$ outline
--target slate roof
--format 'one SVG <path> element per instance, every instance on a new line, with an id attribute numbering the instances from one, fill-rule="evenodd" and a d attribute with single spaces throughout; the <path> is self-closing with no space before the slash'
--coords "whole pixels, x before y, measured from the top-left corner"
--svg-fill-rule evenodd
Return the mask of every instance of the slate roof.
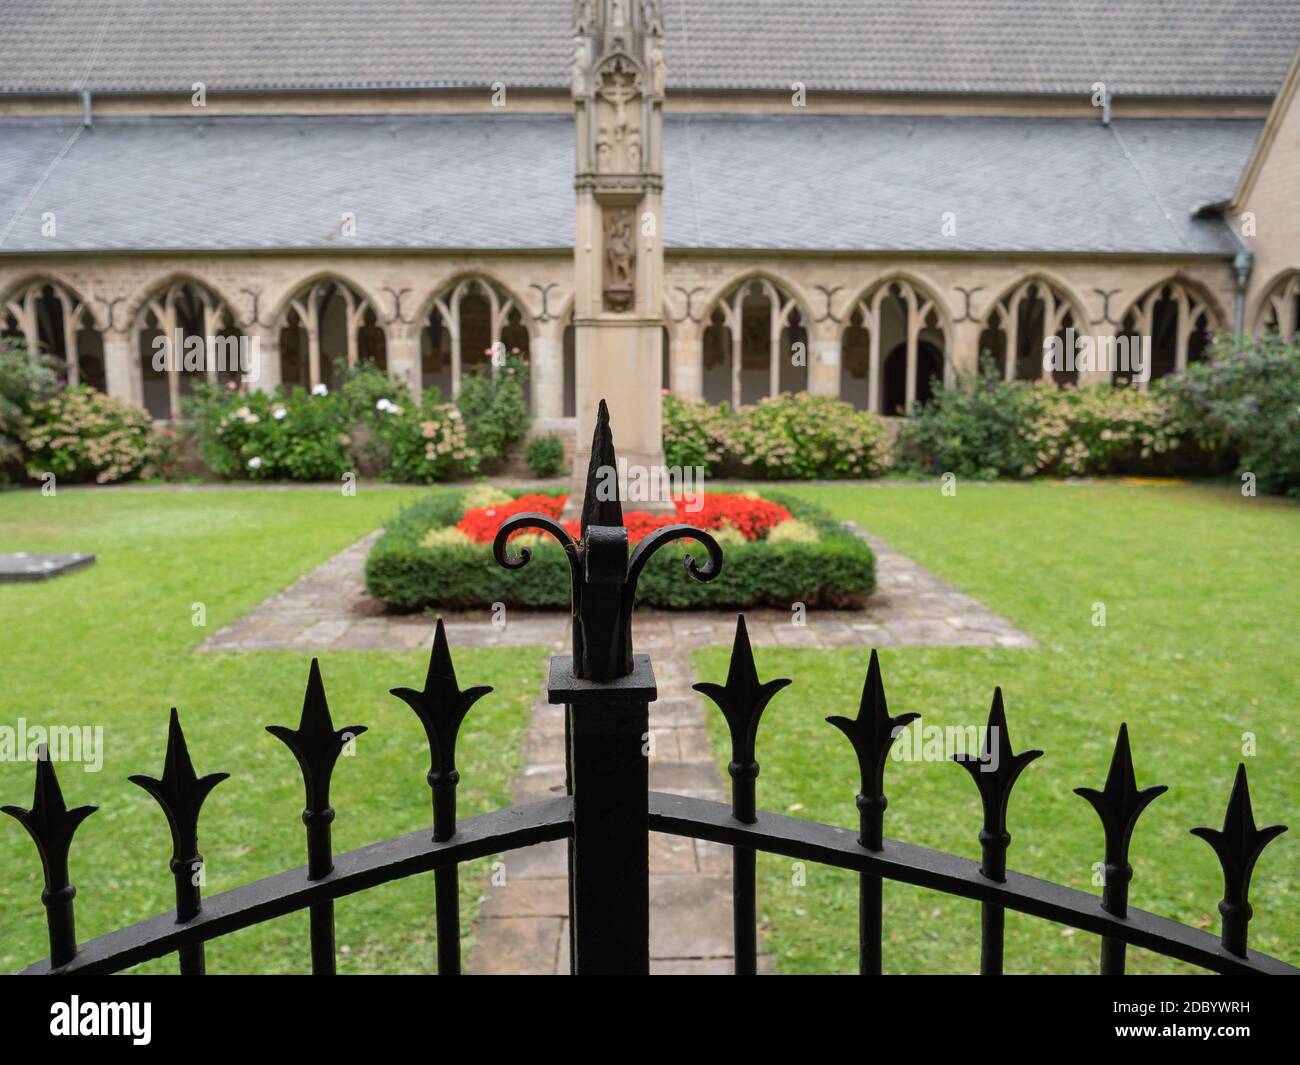
<path id="1" fill-rule="evenodd" d="M 1261 124 L 1256 120 L 1119 120 L 1109 129 L 1094 119 L 825 116 L 803 113 L 786 116 L 670 115 L 665 118 L 665 241 L 672 248 L 855 251 L 1231 254 L 1233 246 L 1221 221 L 1192 219 L 1198 207 L 1229 199 Z M 0 253 L 136 250 L 359 249 L 541 249 L 573 246 L 573 121 L 566 115 L 485 114 L 396 118 L 99 119 L 89 131 L 68 120 L 0 119 Z M 336 231 L 344 211 L 357 214 L 358 236 L 341 239 Z M 56 212 L 57 237 L 41 237 L 41 215 Z M 942 235 L 943 212 L 956 214 L 956 236 Z"/>
<path id="2" fill-rule="evenodd" d="M 664 7 L 670 89 L 788 90 L 798 80 L 813 91 L 1085 93 L 1100 79 L 1121 95 L 1273 95 L 1300 40 L 1300 3 L 1290 0 L 805 0 L 666 0 Z M 7 0 L 0 9 L 0 90 L 183 91 L 202 80 L 210 89 L 359 89 L 413 87 L 484 87 L 500 79 L 511 87 L 563 88 L 569 75 L 571 0 Z"/>

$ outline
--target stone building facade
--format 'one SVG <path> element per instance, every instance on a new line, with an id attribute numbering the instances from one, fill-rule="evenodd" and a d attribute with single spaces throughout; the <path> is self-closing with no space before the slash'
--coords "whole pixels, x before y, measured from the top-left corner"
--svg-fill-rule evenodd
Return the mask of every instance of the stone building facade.
<path id="1" fill-rule="evenodd" d="M 1300 16 L 1290 6 L 1255 0 L 1196 7 L 1233 26 L 1241 51 L 1231 63 L 1186 54 L 1207 31 L 1197 22 L 1166 35 L 1114 70 L 1084 67 L 1069 24 L 1016 45 L 1004 3 L 917 0 L 918 15 L 958 13 L 1006 36 L 1015 71 L 977 84 L 962 50 L 917 52 L 924 84 L 891 75 L 872 48 L 820 49 L 818 43 L 873 31 L 834 0 L 810 4 L 804 54 L 770 10 L 726 1 L 731 20 L 638 6 L 636 18 L 658 20 L 665 40 L 662 387 L 689 398 L 745 404 L 784 390 L 841 396 L 860 408 L 898 415 L 987 356 L 1008 377 L 1043 377 L 1043 340 L 1055 334 L 1151 336 L 1157 377 L 1200 357 L 1212 332 L 1300 328 L 1300 104 L 1296 100 Z M 71 77 L 41 38 L 87 32 L 65 4 L 1 18 L 0 177 L 0 328 L 55 355 L 71 383 L 90 383 L 171 419 L 195 379 L 240 378 L 222 365 L 155 371 L 150 356 L 158 336 L 200 335 L 214 352 L 229 338 L 256 339 L 261 358 L 251 387 L 332 382 L 337 362 L 375 361 L 410 384 L 457 394 L 463 374 L 490 367 L 492 349 L 517 350 L 530 364 L 530 400 L 537 430 L 572 430 L 575 410 L 573 116 L 568 45 L 585 10 L 629 0 L 394 4 L 383 32 L 396 41 L 458 34 L 456 50 L 411 59 L 356 44 L 346 78 L 331 66 L 337 40 L 304 51 L 288 31 L 309 4 L 283 0 L 257 8 L 265 47 L 242 51 L 238 26 L 197 24 L 181 40 L 150 37 L 139 19 L 109 25 L 97 59 Z M 1084 4 L 1093 35 L 1141 36 L 1136 24 Z M 524 22 L 516 55 L 497 45 L 501 20 Z M 1106 368 L 1054 374 L 1063 383 L 1107 379 Z M 1061 83 L 1045 84 L 1023 71 L 1061 69 Z M 713 77 L 710 55 L 729 75 Z"/>

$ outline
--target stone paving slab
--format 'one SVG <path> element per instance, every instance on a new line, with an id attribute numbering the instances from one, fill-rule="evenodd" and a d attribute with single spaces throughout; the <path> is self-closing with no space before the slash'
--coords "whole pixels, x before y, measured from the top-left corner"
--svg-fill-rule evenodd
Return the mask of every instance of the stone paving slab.
<path id="1" fill-rule="evenodd" d="M 992 648 L 1034 647 L 1034 640 L 980 603 L 857 526 L 846 524 L 874 549 L 877 559 L 877 589 L 864 609 L 855 611 L 811 610 L 802 626 L 793 624 L 791 612 L 767 609 L 745 611 L 751 640 L 754 646 L 822 647 L 969 646 Z M 331 650 L 412 650 L 431 646 L 432 615 L 391 615 L 364 591 L 364 558 L 381 531 L 376 530 L 202 643 L 200 651 L 290 650 L 314 653 Z M 493 626 L 487 611 L 443 613 L 444 623 L 453 646 L 544 646 L 557 651 L 566 650 L 571 637 L 568 613 L 510 610 L 505 626 Z M 734 611 L 682 612 L 638 610 L 633 631 L 638 650 L 661 653 L 675 647 L 730 643 L 735 629 Z"/>

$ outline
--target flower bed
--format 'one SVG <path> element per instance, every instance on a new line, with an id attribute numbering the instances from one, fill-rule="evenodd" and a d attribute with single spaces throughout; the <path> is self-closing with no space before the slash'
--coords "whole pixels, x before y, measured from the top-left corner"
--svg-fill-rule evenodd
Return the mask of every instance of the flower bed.
<path id="1" fill-rule="evenodd" d="M 705 493 L 702 509 L 692 510 L 679 501 L 677 517 L 625 510 L 630 539 L 635 543 L 656 528 L 681 521 L 712 531 L 723 547 L 724 563 L 720 576 L 707 584 L 689 578 L 681 563 L 687 552 L 703 559 L 703 548 L 692 543 L 669 544 L 650 560 L 638 582 L 638 604 L 666 608 L 738 608 L 761 605 L 789 610 L 796 602 L 809 607 L 855 608 L 863 605 L 875 586 L 875 560 L 870 548 L 819 508 L 798 499 L 750 493 Z M 482 487 L 463 492 L 439 492 L 404 509 L 388 525 L 366 560 L 366 579 L 369 592 L 393 610 L 410 611 L 428 608 L 465 609 L 503 603 L 509 606 L 564 610 L 570 604 L 570 571 L 564 551 L 550 536 L 523 531 L 511 538 L 514 547 L 529 546 L 533 560 L 519 571 L 505 571 L 492 558 L 490 544 L 501 523 L 513 514 L 536 511 L 558 519 L 565 502 L 564 495 L 540 495 Z M 571 535 L 578 536 L 578 522 L 565 523 Z"/>

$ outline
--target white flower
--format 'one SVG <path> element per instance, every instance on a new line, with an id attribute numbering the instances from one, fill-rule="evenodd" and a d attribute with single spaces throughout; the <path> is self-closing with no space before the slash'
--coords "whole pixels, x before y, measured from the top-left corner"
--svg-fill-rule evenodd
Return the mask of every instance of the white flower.
<path id="1" fill-rule="evenodd" d="M 287 416 L 287 409 L 283 407 L 278 407 L 273 410 L 272 415 L 274 419 L 278 421 L 281 420 Z"/>
<path id="2" fill-rule="evenodd" d="M 324 396 L 328 395 L 328 388 L 323 382 L 316 385 L 312 388 L 312 394 L 318 396 Z"/>
<path id="3" fill-rule="evenodd" d="M 256 456 L 249 459 L 247 464 L 250 469 L 256 470 L 261 468 L 263 461 L 261 457 Z"/>
<path id="4" fill-rule="evenodd" d="M 393 405 L 389 399 L 385 398 L 382 398 L 376 402 L 376 409 L 382 412 L 391 410 Z"/>

